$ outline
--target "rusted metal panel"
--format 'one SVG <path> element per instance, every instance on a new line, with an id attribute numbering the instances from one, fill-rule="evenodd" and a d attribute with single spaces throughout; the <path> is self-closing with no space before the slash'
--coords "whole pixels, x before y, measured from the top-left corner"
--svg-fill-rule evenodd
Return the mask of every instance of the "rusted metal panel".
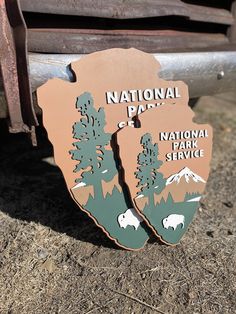
<path id="1" fill-rule="evenodd" d="M 236 2 L 235 0 L 232 4 L 231 11 L 234 18 L 234 25 L 231 26 L 228 31 L 228 36 L 230 40 L 230 42 L 235 43 L 236 43 Z"/>
<path id="2" fill-rule="evenodd" d="M 1 44 L 0 49 L 0 62 L 1 74 L 3 83 L 10 121 L 9 131 L 13 133 L 24 132 L 30 133 L 31 135 L 33 145 L 36 144 L 34 125 L 37 125 L 37 119 L 34 113 L 34 109 L 32 103 L 27 64 L 26 39 L 26 27 L 20 10 L 18 1 L 10 0 L 0 0 L 0 40 Z"/>
<path id="3" fill-rule="evenodd" d="M 223 9 L 216 8 L 203 6 L 186 4 L 186 8 L 188 9 L 188 15 L 191 21 L 198 21 L 216 23 L 220 24 L 231 25 L 234 23 L 234 19 L 231 12 L 227 10 Z"/>
<path id="4" fill-rule="evenodd" d="M 171 31 L 166 30 L 162 31 L 114 30 L 79 30 L 45 29 L 29 29 L 29 51 L 34 52 L 59 53 L 89 53 L 110 48 L 128 48 L 133 47 L 147 52 L 154 53 L 160 51 L 178 51 L 187 48 L 193 48 L 208 47 L 212 45 L 219 45 L 228 43 L 228 39 L 225 35 L 221 34 L 189 33 L 185 32 Z"/>
<path id="5" fill-rule="evenodd" d="M 19 87 L 21 106 L 21 110 L 23 118 L 24 123 L 30 127 L 38 124 L 37 120 L 32 104 L 32 95 L 29 78 L 28 69 L 28 62 L 27 39 L 27 30 L 23 16 L 21 10 L 19 6 L 19 2 L 15 0 L 6 0 L 6 7 L 8 16 L 12 29 L 14 40 L 16 52 L 16 60 L 18 81 Z"/>
<path id="6" fill-rule="evenodd" d="M 18 83 L 17 68 L 16 53 L 14 43 L 14 39 L 10 24 L 8 18 L 6 10 L 5 2 L 4 0 L 0 0 L 0 21 L 1 19 L 0 28 L 0 43 L 1 41 L 0 50 L 0 61 L 1 71 L 3 79 L 5 94 L 7 100 L 10 119 L 10 131 L 15 132 L 28 131 L 28 127 L 24 124 L 21 112 L 19 87 Z"/>
<path id="7" fill-rule="evenodd" d="M 185 5 L 179 0 L 145 0 L 147 1 L 139 0 L 100 0 L 96 1 L 92 0 L 43 0 L 39 1 L 25 0 L 21 0 L 21 6 L 24 11 L 57 14 L 71 15 L 90 16 L 109 18 L 125 19 L 132 18 L 139 18 L 159 16 L 176 15 L 185 16 L 187 13 Z"/>
<path id="8" fill-rule="evenodd" d="M 167 16 L 183 16 L 187 17 L 191 20 L 197 21 L 210 22 L 231 25 L 234 21 L 232 15 L 228 10 L 204 6 L 187 4 L 179 0 L 148 0 L 144 1 L 140 0 L 130 0 L 126 1 L 120 0 L 106 0 L 101 1 L 87 0 L 48 0 L 50 1 L 43 0 L 39 1 L 25 0 L 21 0 L 21 6 L 24 11 L 45 13 L 70 15 L 87 16 L 122 19 Z"/>

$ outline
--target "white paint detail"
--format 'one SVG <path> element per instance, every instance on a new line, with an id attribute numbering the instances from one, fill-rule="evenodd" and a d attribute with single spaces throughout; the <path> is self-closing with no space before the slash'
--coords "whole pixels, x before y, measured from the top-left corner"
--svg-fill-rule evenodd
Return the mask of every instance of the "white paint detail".
<path id="1" fill-rule="evenodd" d="M 196 197 L 189 200 L 186 202 L 199 202 L 201 198 L 201 196 L 197 197 Z"/>
<path id="2" fill-rule="evenodd" d="M 108 172 L 108 169 L 105 170 L 101 172 L 103 173 L 103 174 Z"/>
<path id="3" fill-rule="evenodd" d="M 121 214 L 117 217 L 119 225 L 121 228 L 125 228 L 128 226 L 132 226 L 137 230 L 140 225 L 140 224 L 143 220 L 141 216 L 136 212 L 134 208 L 129 208 L 131 209 L 127 209 L 123 214 Z"/>
<path id="4" fill-rule="evenodd" d="M 144 197 L 144 195 L 142 194 L 139 195 L 135 198 L 138 199 Z"/>
<path id="5" fill-rule="evenodd" d="M 204 179 L 190 170 L 188 167 L 185 167 L 177 173 L 172 175 L 166 179 L 166 185 L 168 185 L 174 182 L 179 183 L 181 178 L 184 177 L 185 181 L 188 183 L 190 182 L 190 178 L 195 182 L 201 182 L 206 183 Z"/>
<path id="6" fill-rule="evenodd" d="M 174 229 L 172 230 L 176 230 L 177 226 L 181 224 L 182 226 L 180 227 L 184 228 L 184 225 L 185 219 L 184 215 L 174 214 L 170 214 L 170 215 L 163 219 L 162 222 L 164 228 L 167 229 L 170 227 Z"/>
<path id="7" fill-rule="evenodd" d="M 85 184 L 87 183 L 81 182 L 80 182 L 71 189 L 74 189 L 79 188 L 87 185 Z"/>

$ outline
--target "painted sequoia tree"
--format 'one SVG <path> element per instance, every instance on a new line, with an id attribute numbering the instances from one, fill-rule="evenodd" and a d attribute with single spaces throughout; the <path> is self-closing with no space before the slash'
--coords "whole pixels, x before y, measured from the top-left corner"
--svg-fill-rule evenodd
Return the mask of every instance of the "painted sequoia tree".
<path id="1" fill-rule="evenodd" d="M 149 198 L 149 208 L 154 208 L 154 193 L 160 194 L 165 187 L 166 181 L 163 177 L 162 173 L 158 172 L 158 170 L 162 164 L 162 161 L 158 160 L 158 143 L 153 144 L 151 135 L 148 132 L 141 137 L 141 143 L 143 147 L 143 151 L 138 155 L 138 163 L 139 165 L 138 170 L 135 174 L 139 181 L 138 187 L 140 187 L 142 191 L 138 194 Z"/>
<path id="2" fill-rule="evenodd" d="M 73 143 L 74 149 L 69 152 L 72 154 L 72 159 L 79 161 L 74 170 L 74 172 L 79 172 L 82 170 L 81 178 L 76 179 L 76 182 L 82 182 L 88 185 L 93 185 L 94 189 L 94 196 L 99 199 L 103 198 L 102 189 L 102 180 L 107 182 L 111 181 L 114 176 L 117 172 L 116 166 L 112 150 L 107 150 L 106 147 L 110 142 L 111 138 L 111 134 L 105 133 L 104 128 L 106 124 L 104 110 L 103 108 L 95 109 L 93 99 L 90 93 L 86 92 L 77 98 L 76 107 L 83 117 L 79 122 L 75 122 L 73 126 L 73 138 L 77 140 Z"/>

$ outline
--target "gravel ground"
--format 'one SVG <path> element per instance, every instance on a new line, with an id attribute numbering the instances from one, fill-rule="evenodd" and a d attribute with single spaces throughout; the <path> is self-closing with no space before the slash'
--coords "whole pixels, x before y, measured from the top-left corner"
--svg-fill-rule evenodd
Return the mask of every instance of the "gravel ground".
<path id="1" fill-rule="evenodd" d="M 214 129 L 214 140 L 213 157 L 210 176 L 201 206 L 195 219 L 181 243 L 176 247 L 168 247 L 151 238 L 142 251 L 130 252 L 117 248 L 84 213 L 80 212 L 70 197 L 59 169 L 53 165 L 52 150 L 44 129 L 38 129 L 38 148 L 32 148 L 26 135 L 9 135 L 4 120 L 0 126 L 1 153 L 0 158 L 0 270 L 0 313 L 25 313 L 29 314 L 54 313 L 113 313 L 117 314 L 122 313 L 236 313 L 236 98 L 234 93 L 201 98 L 196 108 L 196 121 L 210 123 Z"/>

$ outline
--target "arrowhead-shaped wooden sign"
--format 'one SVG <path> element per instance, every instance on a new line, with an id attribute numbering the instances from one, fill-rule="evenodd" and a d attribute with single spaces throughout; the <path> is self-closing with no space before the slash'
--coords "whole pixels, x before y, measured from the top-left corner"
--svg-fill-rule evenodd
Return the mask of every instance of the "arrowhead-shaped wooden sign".
<path id="1" fill-rule="evenodd" d="M 199 125 L 192 122 L 193 112 L 184 101 L 182 105 L 172 104 L 167 104 L 162 106 L 157 109 L 151 109 L 140 115 L 139 120 L 140 128 L 125 128 L 117 134 L 117 140 L 119 145 L 120 155 L 124 172 L 124 179 L 128 187 L 135 207 L 152 228 L 156 235 L 160 237 L 163 241 L 169 244 L 177 244 L 186 231 L 199 205 L 200 199 L 204 190 L 210 169 L 209 165 L 211 157 L 212 135 L 212 128 L 208 125 Z"/>
<path id="2" fill-rule="evenodd" d="M 177 170 L 185 172 L 193 171 L 195 178 L 200 177 L 205 181 L 208 175 L 211 143 L 211 128 L 204 127 L 208 133 L 208 138 L 201 138 L 196 145 L 200 148 L 209 145 L 203 157 L 198 157 L 202 164 L 201 172 L 197 161 L 192 168 L 187 161 L 181 169 L 164 160 L 164 152 L 169 151 L 172 140 L 165 134 L 159 148 L 159 132 L 182 131 L 189 127 L 195 130 L 200 129 L 192 121 L 192 112 L 187 106 L 188 97 L 187 86 L 181 82 L 166 81 L 157 77 L 160 66 L 153 56 L 134 49 L 112 49 L 91 54 L 72 64 L 72 68 L 76 77 L 76 82 L 67 82 L 54 78 L 38 89 L 37 94 L 39 104 L 43 111 L 43 121 L 54 148 L 55 161 L 62 171 L 69 191 L 80 209 L 86 212 L 107 235 L 122 247 L 134 250 L 142 248 L 149 236 L 151 228 L 168 243 L 177 243 L 176 237 L 167 238 L 161 234 L 155 216 L 150 219 L 146 212 L 146 207 L 151 208 L 155 211 L 159 202 L 165 202 L 170 201 L 170 196 L 160 201 L 156 195 L 161 195 L 167 186 L 168 175 L 178 175 Z M 148 180 L 148 175 L 150 171 L 157 174 L 162 188 L 158 187 L 152 196 L 145 191 L 146 182 L 142 175 Z M 167 210 L 161 222 L 165 229 L 170 231 L 167 225 L 174 225 L 170 221 L 175 220 L 175 224 L 181 220 L 182 212 L 173 213 Z M 152 162 L 153 170 L 149 167 L 144 170 L 145 159 L 152 146 Z M 174 228 L 177 233 L 180 227 L 185 231 L 188 224 L 187 217 Z M 173 202 L 183 202 L 182 195 L 177 197 L 177 192 L 173 195 Z M 184 195 L 184 198 L 189 205 L 193 195 Z M 185 193 L 196 193 L 196 199 L 203 190 L 195 191 L 189 190 Z M 166 122 L 161 123 L 159 115 L 163 111 Z M 168 125 L 172 123 L 171 129 L 158 128 L 164 124 Z M 138 114 L 141 124 L 141 128 L 135 128 L 138 124 L 137 118 Z M 176 115 L 181 123 L 176 123 L 172 115 Z M 186 150 L 181 147 L 176 147 L 173 151 Z M 120 156 L 116 140 L 117 133 L 119 142 Z M 165 169 L 161 174 L 160 169 Z"/>

